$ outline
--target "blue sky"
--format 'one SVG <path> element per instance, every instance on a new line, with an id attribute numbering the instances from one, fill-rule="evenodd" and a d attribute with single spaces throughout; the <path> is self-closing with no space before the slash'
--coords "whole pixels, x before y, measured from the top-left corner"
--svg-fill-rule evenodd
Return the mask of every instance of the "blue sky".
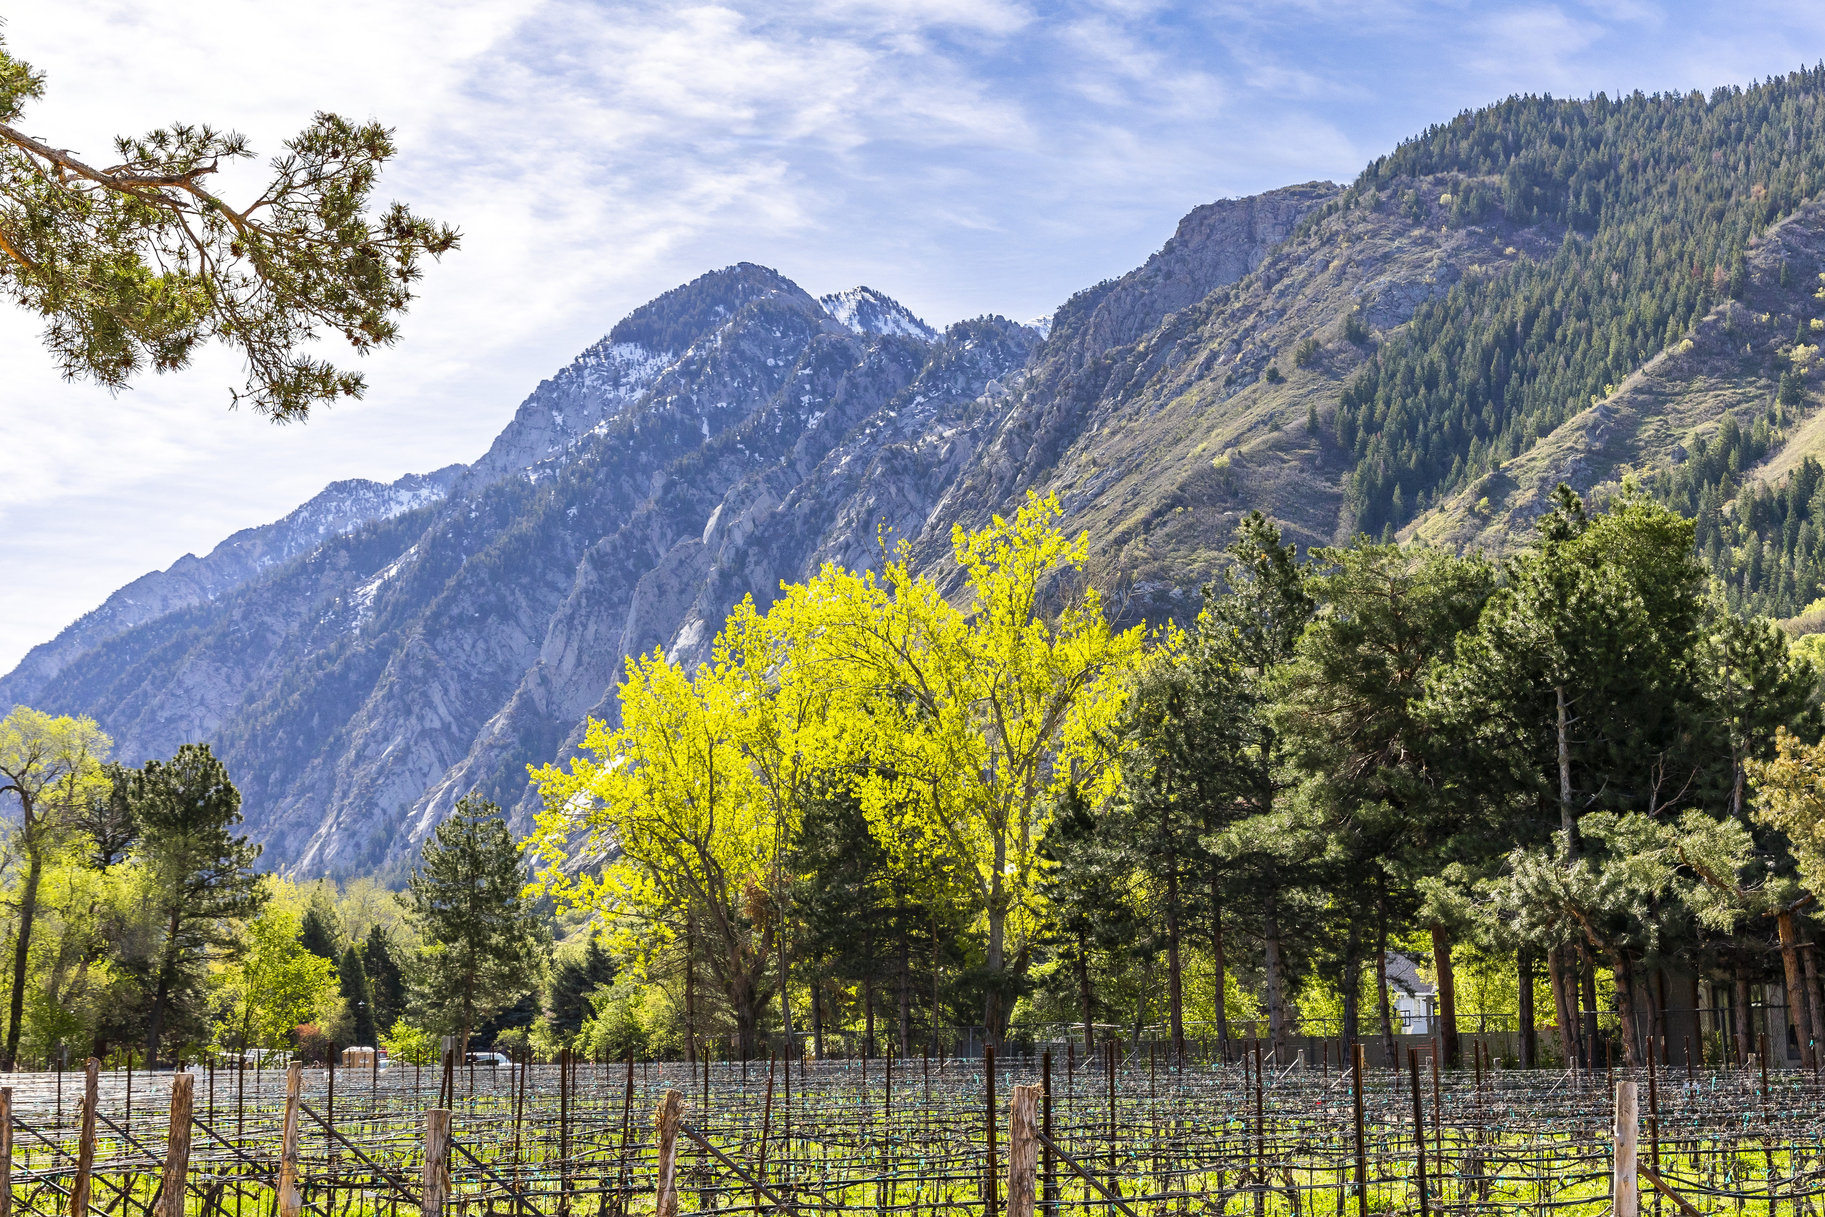
<path id="1" fill-rule="evenodd" d="M 63 147 L 101 154 L 112 135 L 181 119 L 237 127 L 265 154 L 322 108 L 395 125 L 401 152 L 381 191 L 465 230 L 465 248 L 429 272 L 400 346 L 364 361 L 370 396 L 286 429 L 226 409 L 236 367 L 218 356 L 115 397 L 61 380 L 36 344 L 33 319 L 0 311 L 0 671 L 126 580 L 286 511 L 337 477 L 394 477 L 476 457 L 530 389 L 640 302 L 705 270 L 743 259 L 772 265 L 816 293 L 865 283 L 894 295 L 934 324 L 991 311 L 1023 319 L 1047 312 L 1073 291 L 1138 265 L 1197 203 L 1316 178 L 1346 180 L 1405 135 L 1512 92 L 1657 91 L 1742 83 L 1825 57 L 1825 6 L 1812 3 L 1667 4 L 1304 2 L 1191 4 L 880 0 L 767 4 L 587 3 L 576 0 L 322 0 L 307 7 L 240 0 L 0 2 L 9 48 L 49 73 L 49 93 L 21 125 Z"/>

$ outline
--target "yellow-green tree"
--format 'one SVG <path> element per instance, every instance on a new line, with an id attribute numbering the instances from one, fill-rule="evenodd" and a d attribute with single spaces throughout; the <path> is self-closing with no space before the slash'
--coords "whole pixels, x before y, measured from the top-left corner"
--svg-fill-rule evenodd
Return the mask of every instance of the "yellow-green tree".
<path id="1" fill-rule="evenodd" d="M 237 1050 L 252 1047 L 275 1048 L 284 1046 L 296 1027 L 315 1018 L 338 994 L 334 963 L 306 949 L 299 940 L 302 918 L 295 909 L 269 902 L 247 926 L 244 949 L 237 960 L 218 974 L 217 1041 L 224 1047 Z"/>
<path id="2" fill-rule="evenodd" d="M 695 1024 L 694 967 L 700 957 L 731 1013 L 739 1051 L 752 1052 L 761 1017 L 783 974 L 783 862 L 818 767 L 839 747 L 827 713 L 828 689 L 804 663 L 804 652 L 785 615 L 762 615 L 744 602 L 715 641 L 710 661 L 689 674 L 657 652 L 630 662 L 620 693 L 621 725 L 617 731 L 592 720 L 581 757 L 567 771 L 551 766 L 535 773 L 546 807 L 534 840 L 551 888 L 571 902 L 606 914 L 631 913 L 644 965 L 652 976 L 681 954 L 687 973 L 687 1019 Z M 599 879 L 563 877 L 555 868 L 579 846 L 587 852 L 617 848 L 620 856 Z"/>
<path id="3" fill-rule="evenodd" d="M 1801 891 L 1792 890 L 1793 883 L 1770 882 L 1773 909 L 1789 993 L 1806 992 L 1812 1051 L 1825 1039 L 1825 1007 L 1821 1003 L 1813 951 L 1799 949 L 1798 907 L 1825 892 L 1825 740 L 1809 745 L 1782 727 L 1776 734 L 1775 756 L 1767 760 L 1748 759 L 1742 768 L 1756 793 L 1754 819 L 1787 835 Z M 1799 1022 L 1797 1010 L 1792 1013 L 1796 1028 Z M 1800 1034 L 1801 1043 L 1806 1044 L 1809 1036 Z"/>
<path id="4" fill-rule="evenodd" d="M 76 830 L 78 817 L 91 799 L 105 796 L 110 783 L 103 766 L 112 742 L 89 717 L 53 716 L 21 705 L 0 721 L 0 796 L 10 795 L 18 803 L 19 817 L 12 834 L 16 851 L 24 860 L 25 872 L 16 897 L 18 914 L 5 1051 L 0 1052 L 0 1073 L 15 1066 L 23 1020 L 27 975 L 40 886 L 54 851 Z"/>
<path id="5" fill-rule="evenodd" d="M 1073 783 L 1092 803 L 1110 797 L 1116 782 L 1115 758 L 1109 746 L 1143 647 L 1143 629 L 1112 630 L 1095 589 L 1073 586 L 1087 555 L 1087 536 L 1066 537 L 1057 500 L 1031 495 L 1012 520 L 998 516 L 976 533 L 953 529 L 953 555 L 965 578 L 963 605 L 952 604 L 933 580 L 913 572 L 904 546 L 877 576 L 827 568 L 807 587 L 791 590 L 775 611 L 789 618 L 815 672 L 841 690 L 840 720 L 852 751 L 865 752 L 865 763 L 848 762 L 872 826 L 891 849 L 924 850 L 934 841 L 950 855 L 976 906 L 984 938 L 985 1027 L 998 1038 L 1043 926 L 1041 846 L 1054 804 Z"/>

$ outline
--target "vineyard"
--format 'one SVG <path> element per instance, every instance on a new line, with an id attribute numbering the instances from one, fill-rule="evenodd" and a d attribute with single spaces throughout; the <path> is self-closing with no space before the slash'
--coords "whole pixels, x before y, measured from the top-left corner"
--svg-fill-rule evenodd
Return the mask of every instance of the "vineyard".
<path id="1" fill-rule="evenodd" d="M 179 1074 L 109 1071 L 14 1075 L 0 1149 L 0 1214 L 237 1217 L 401 1217 L 423 1213 L 599 1217 L 723 1213 L 929 1217 L 1158 1217 L 1230 1213 L 1242 1217 L 1360 1217 L 1380 1213 L 1607 1214 L 1617 1181 L 1641 1187 L 1640 1207 L 1668 1217 L 1717 1212 L 1818 1217 L 1825 1180 L 1825 1090 L 1814 1075 L 1782 1070 L 1513 1071 L 1476 1052 L 1467 1070 L 1439 1070 L 1431 1053 L 1412 1051 L 1399 1069 L 1274 1064 L 1257 1051 L 1173 1068 L 1160 1052 L 1107 1050 L 1084 1062 L 1060 1048 L 1056 1055 L 828 1062 L 571 1062 L 560 1065 L 363 1069 L 195 1067 Z M 1633 1195 L 1618 1197 L 1615 1213 L 1633 1211 Z"/>

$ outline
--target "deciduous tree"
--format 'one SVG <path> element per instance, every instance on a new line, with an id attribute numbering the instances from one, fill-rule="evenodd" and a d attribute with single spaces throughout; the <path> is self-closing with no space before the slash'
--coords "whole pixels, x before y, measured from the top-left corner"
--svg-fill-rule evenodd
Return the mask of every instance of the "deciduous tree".
<path id="1" fill-rule="evenodd" d="M 16 1063 L 23 1016 L 27 975 L 40 883 L 52 850 L 73 830 L 85 809 L 95 800 L 108 797 L 112 784 L 103 767 L 111 741 L 90 718 L 56 717 L 25 707 L 15 707 L 0 723 L 0 795 L 11 795 L 20 810 L 13 838 L 26 866 L 18 897 L 18 914 L 5 1049 L 0 1054 L 0 1071 L 12 1070 Z"/>

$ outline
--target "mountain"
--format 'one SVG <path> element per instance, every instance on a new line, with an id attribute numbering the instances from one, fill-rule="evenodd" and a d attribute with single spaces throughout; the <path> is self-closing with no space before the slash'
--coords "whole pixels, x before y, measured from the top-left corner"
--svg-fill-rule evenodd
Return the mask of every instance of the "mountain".
<path id="1" fill-rule="evenodd" d="M 729 608 L 747 594 L 761 604 L 823 563 L 874 564 L 883 534 L 908 540 L 919 565 L 953 581 L 949 537 L 1036 492 L 1054 492 L 1091 539 L 1095 577 L 1128 619 L 1190 613 L 1243 512 L 1262 509 L 1305 547 L 1367 534 L 1500 551 L 1523 541 L 1558 481 L 1601 499 L 1631 479 L 1697 519 L 1701 548 L 1734 603 L 1791 616 L 1825 592 L 1825 413 L 1817 409 L 1825 301 L 1825 73 L 1810 70 L 1742 90 L 1567 102 L 1529 96 L 1458 116 L 1378 159 L 1347 187 L 1315 182 L 1195 208 L 1143 267 L 1075 294 L 1042 325 L 985 316 L 936 330 L 882 292 L 864 287 L 815 298 L 775 271 L 746 263 L 704 275 L 637 309 L 528 396 L 477 462 L 388 486 L 340 483 L 288 517 L 125 587 L 0 681 L 0 699 L 96 715 L 131 762 L 209 739 L 242 783 L 248 823 L 275 863 L 312 875 L 396 869 L 463 792 L 493 796 L 523 825 L 533 809 L 525 769 L 574 749 L 589 718 L 611 717 L 626 658 L 660 647 L 687 664 L 701 660 Z"/>

